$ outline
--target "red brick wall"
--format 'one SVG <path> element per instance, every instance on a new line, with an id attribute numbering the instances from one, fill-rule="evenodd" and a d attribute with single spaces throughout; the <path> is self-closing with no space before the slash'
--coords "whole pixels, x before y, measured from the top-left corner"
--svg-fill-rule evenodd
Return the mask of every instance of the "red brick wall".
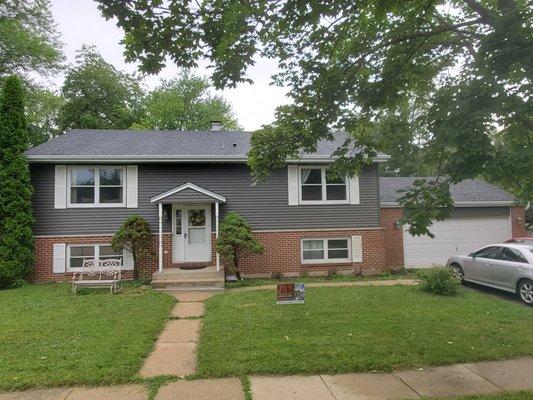
<path id="1" fill-rule="evenodd" d="M 512 235 L 514 237 L 526 237 L 525 220 L 525 210 L 523 206 L 516 206 L 511 208 Z"/>
<path id="2" fill-rule="evenodd" d="M 326 273 L 331 270 L 360 273 L 375 273 L 386 269 L 386 258 L 383 249 L 383 233 L 381 229 L 372 230 L 348 230 L 273 232 L 255 232 L 254 236 L 264 245 L 264 252 L 260 254 L 252 254 L 243 256 L 239 262 L 239 267 L 244 275 L 254 276 L 267 275 L 280 272 L 287 276 L 294 275 L 299 275 L 305 272 L 312 274 Z M 335 263 L 313 264 L 302 264 L 300 255 L 301 239 L 306 238 L 329 238 L 333 237 L 346 238 L 352 236 L 362 236 L 363 258 L 363 263 Z"/>
<path id="3" fill-rule="evenodd" d="M 403 232 L 401 227 L 396 227 L 396 221 L 402 218 L 402 208 L 381 208 L 381 227 L 384 228 L 384 237 L 386 260 L 386 264 L 389 268 L 394 269 L 400 268 L 404 266 L 403 241 Z"/>
<path id="4" fill-rule="evenodd" d="M 255 237 L 263 244 L 265 249 L 264 253 L 259 255 L 245 255 L 240 262 L 241 271 L 244 275 L 253 276 L 269 276 L 273 273 L 281 272 L 286 275 L 299 275 L 305 272 L 312 274 L 324 274 L 331 270 L 369 274 L 377 273 L 386 269 L 394 269 L 403 265 L 402 230 L 395 227 L 395 222 L 401 213 L 399 209 L 383 209 L 382 214 L 382 228 L 363 230 L 296 231 L 286 232 L 254 232 Z M 300 253 L 301 238 L 315 238 L 347 237 L 351 236 L 362 236 L 363 256 L 363 263 L 346 263 L 302 264 Z M 58 274 L 53 274 L 53 247 L 54 243 L 84 244 L 110 243 L 112 236 L 107 234 L 102 236 L 58 237 L 37 237 L 35 241 L 36 251 L 35 270 L 30 279 L 35 282 L 58 281 L 72 278 L 72 273 Z M 172 263 L 172 234 L 163 234 L 163 264 L 164 268 L 179 266 Z M 147 269 L 151 272 L 155 272 L 158 267 L 157 255 L 158 251 L 158 235 L 153 235 L 153 249 L 156 258 L 145 261 Z M 212 260 L 211 265 L 215 265 L 216 260 L 215 243 L 215 235 L 212 233 Z M 126 279 L 133 277 L 132 271 L 123 271 Z"/>

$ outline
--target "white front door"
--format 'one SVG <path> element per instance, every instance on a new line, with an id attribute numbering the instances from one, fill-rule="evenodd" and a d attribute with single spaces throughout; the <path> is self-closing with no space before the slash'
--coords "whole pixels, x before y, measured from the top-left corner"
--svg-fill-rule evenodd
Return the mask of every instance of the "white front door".
<path id="1" fill-rule="evenodd" d="M 173 250 L 173 262 L 198 262 L 211 261 L 211 209 L 210 205 L 189 205 L 185 206 L 177 205 L 173 205 L 172 210 Z"/>

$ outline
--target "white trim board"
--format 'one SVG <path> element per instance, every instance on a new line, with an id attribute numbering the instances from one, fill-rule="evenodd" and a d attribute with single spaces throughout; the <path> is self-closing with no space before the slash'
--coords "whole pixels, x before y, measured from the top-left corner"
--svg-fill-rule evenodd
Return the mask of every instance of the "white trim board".
<path id="1" fill-rule="evenodd" d="M 162 163 L 189 162 L 193 163 L 210 162 L 230 163 L 239 162 L 247 163 L 249 158 L 241 156 L 205 156 L 199 155 L 183 156 L 127 155 L 36 155 L 26 154 L 27 161 L 35 163 L 42 162 L 87 162 L 91 163 L 108 162 L 116 162 L 116 161 L 132 163 Z M 318 162 L 331 163 L 336 160 L 330 156 L 317 156 L 313 157 L 304 157 L 300 159 L 289 159 L 286 163 L 314 163 Z M 385 162 L 391 157 L 387 156 L 374 157 L 373 162 L 378 163 Z"/>
<path id="2" fill-rule="evenodd" d="M 207 189 L 201 187 L 190 182 L 189 182 L 177 187 L 169 190 L 151 198 L 149 202 L 153 203 L 157 202 L 167 197 L 180 192 L 186 189 L 190 189 L 198 192 L 221 202 L 226 203 L 226 197 L 220 195 Z"/>
<path id="3" fill-rule="evenodd" d="M 466 201 L 462 202 L 455 202 L 454 207 L 481 207 L 502 206 L 513 206 L 517 204 L 513 201 Z M 396 202 L 381 202 L 380 205 L 381 208 L 403 208 L 400 204 Z"/>

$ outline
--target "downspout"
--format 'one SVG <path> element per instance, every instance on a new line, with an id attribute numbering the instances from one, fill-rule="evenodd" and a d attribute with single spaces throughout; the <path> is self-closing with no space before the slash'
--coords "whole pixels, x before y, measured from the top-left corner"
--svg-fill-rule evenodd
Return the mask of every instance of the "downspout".
<path id="1" fill-rule="evenodd" d="M 162 228 L 163 214 L 163 210 L 162 203 L 159 203 L 158 206 L 159 231 L 159 249 L 158 254 L 159 252 L 158 261 L 159 273 L 161 274 L 162 273 L 163 265 L 163 239 Z"/>
<path id="2" fill-rule="evenodd" d="M 217 240 L 219 236 L 219 204 L 217 201 L 215 204 L 215 236 Z M 216 252 L 216 272 L 220 271 L 220 257 L 218 252 Z"/>

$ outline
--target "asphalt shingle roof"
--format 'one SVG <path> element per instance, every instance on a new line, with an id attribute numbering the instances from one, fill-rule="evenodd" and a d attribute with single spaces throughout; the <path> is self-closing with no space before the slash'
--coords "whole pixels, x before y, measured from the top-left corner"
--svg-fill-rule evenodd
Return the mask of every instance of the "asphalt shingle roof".
<path id="1" fill-rule="evenodd" d="M 31 149 L 26 152 L 30 159 L 34 156 L 88 156 L 97 155 L 101 156 L 164 157 L 186 157 L 190 158 L 196 156 L 204 157 L 237 158 L 245 158 L 250 148 L 250 142 L 251 132 L 223 131 L 146 131 L 75 129 Z M 346 135 L 339 132 L 333 142 L 325 141 L 319 143 L 317 152 L 303 157 L 328 157 L 344 142 Z M 386 156 L 381 153 L 377 156 Z"/>
<path id="2" fill-rule="evenodd" d="M 455 203 L 468 202 L 481 202 L 506 201 L 511 202 L 515 200 L 513 196 L 498 187 L 479 179 L 470 179 L 451 186 L 450 191 L 453 199 Z M 423 177 L 380 177 L 380 199 L 381 203 L 395 203 L 402 193 L 398 193 L 398 190 L 406 189 L 412 185 L 416 179 L 420 179 Z M 430 176 L 425 179 L 432 179 Z"/>

